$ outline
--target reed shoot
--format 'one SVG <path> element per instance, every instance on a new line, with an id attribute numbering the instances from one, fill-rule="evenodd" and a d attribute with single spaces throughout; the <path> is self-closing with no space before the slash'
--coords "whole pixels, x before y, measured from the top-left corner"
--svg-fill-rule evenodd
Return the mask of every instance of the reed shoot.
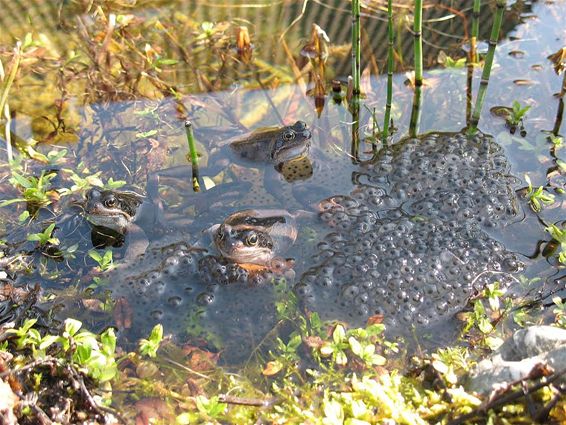
<path id="1" fill-rule="evenodd" d="M 192 168 L 192 181 L 193 189 L 196 193 L 200 191 L 199 178 L 198 163 L 198 159 L 195 142 L 192 126 L 192 122 L 188 120 L 185 121 L 185 126 L 188 144 L 189 148 L 189 152 Z"/>
<path id="2" fill-rule="evenodd" d="M 476 133 L 480 117 L 481 111 L 485 98 L 495 52 L 503 17 L 504 11 L 506 4 L 506 0 L 497 0 L 496 5 L 496 11 L 489 42 L 489 48 L 486 56 L 485 63 L 480 82 L 480 86 L 478 92 L 474 109 L 470 122 L 470 126 L 468 133 L 472 135 Z"/>
<path id="3" fill-rule="evenodd" d="M 417 85 L 415 88 L 411 115 L 409 127 L 409 133 L 410 137 L 417 137 L 419 131 L 421 115 L 422 97 L 422 86 Z"/>
<path id="4" fill-rule="evenodd" d="M 392 0 L 388 0 L 388 44 L 387 83 L 387 96 L 383 130 L 382 136 L 384 145 L 387 143 L 389 132 L 390 117 L 392 102 L 393 78 L 393 53 L 394 38 L 393 23 L 392 4 Z"/>
<path id="5" fill-rule="evenodd" d="M 481 0 L 474 0 L 473 8 L 472 13 L 472 27 L 470 43 L 470 60 L 473 64 L 478 62 L 477 48 L 476 47 L 479 34 L 479 21 L 481 5 Z"/>
<path id="6" fill-rule="evenodd" d="M 415 86 L 417 87 L 422 86 L 423 82 L 423 69 L 422 46 L 422 0 L 415 0 L 414 23 L 414 35 L 415 39 L 414 46 L 415 77 Z"/>
<path id="7" fill-rule="evenodd" d="M 353 86 L 353 98 L 356 102 L 361 92 L 360 84 L 361 76 L 361 31 L 360 18 L 361 20 L 360 4 L 359 0 L 353 0 L 352 3 L 352 64 Z"/>

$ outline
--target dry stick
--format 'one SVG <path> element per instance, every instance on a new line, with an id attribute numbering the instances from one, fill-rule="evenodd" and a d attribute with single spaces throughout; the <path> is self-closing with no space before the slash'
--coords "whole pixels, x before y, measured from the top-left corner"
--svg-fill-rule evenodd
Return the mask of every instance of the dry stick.
<path id="1" fill-rule="evenodd" d="M 415 0 L 414 25 L 414 51 L 415 73 L 415 88 L 422 86 L 423 82 L 423 69 L 422 46 L 422 0 Z"/>
<path id="2" fill-rule="evenodd" d="M 126 424 L 126 422 L 122 416 L 118 412 L 111 408 L 98 404 L 88 390 L 85 385 L 84 380 L 81 374 L 68 364 L 66 368 L 73 383 L 79 387 L 83 396 L 89 404 L 100 416 L 104 417 L 104 413 L 109 413 L 115 416 L 121 423 Z"/>
<path id="3" fill-rule="evenodd" d="M 21 61 L 21 42 L 18 41 L 14 50 L 14 56 L 10 65 L 10 72 L 8 75 L 2 88 L 2 93 L 0 97 L 0 114 L 5 114 L 7 120 L 6 127 L 6 146 L 8 158 L 10 162 L 13 160 L 13 156 L 10 137 L 10 115 L 7 100 L 10 89 L 13 83 Z M 4 73 L 2 68 L 2 80 L 4 80 Z"/>
<path id="4" fill-rule="evenodd" d="M 269 399 L 260 399 L 244 398 L 226 395 L 219 395 L 219 401 L 224 403 L 237 405 L 250 406 L 264 407 L 268 407 L 274 404 L 276 400 L 275 398 Z"/>
<path id="5" fill-rule="evenodd" d="M 497 8 L 495 18 L 493 24 L 489 42 L 489 49 L 485 61 L 485 63 L 481 78 L 478 94 L 474 110 L 470 122 L 470 126 L 468 132 L 469 135 L 473 135 L 477 133 L 477 127 L 479 122 L 481 111 L 485 98 L 495 52 L 495 50 L 502 22 L 504 11 L 506 4 L 506 0 L 497 0 L 496 6 Z"/>
<path id="6" fill-rule="evenodd" d="M 188 143 L 189 149 L 189 153 L 192 167 L 192 186 L 194 192 L 200 192 L 199 178 L 198 163 L 198 159 L 192 126 L 192 122 L 190 120 L 186 120 L 184 125 L 185 125 L 186 132 Z"/>
<path id="7" fill-rule="evenodd" d="M 387 96 L 383 130 L 383 144 L 386 145 L 387 143 L 389 132 L 390 116 L 392 104 L 393 78 L 393 54 L 394 38 L 393 25 L 392 4 L 392 0 L 388 0 L 388 53 L 387 76 Z"/>

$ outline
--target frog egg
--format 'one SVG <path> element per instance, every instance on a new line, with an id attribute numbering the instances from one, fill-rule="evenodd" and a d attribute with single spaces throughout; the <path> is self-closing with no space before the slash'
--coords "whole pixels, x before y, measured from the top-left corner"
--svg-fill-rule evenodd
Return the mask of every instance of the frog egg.
<path id="1" fill-rule="evenodd" d="M 294 290 L 295 292 L 299 297 L 304 298 L 313 297 L 313 291 L 311 286 L 307 284 L 300 283 L 295 286 Z"/>
<path id="2" fill-rule="evenodd" d="M 362 317 L 364 318 L 369 316 L 369 310 L 368 306 L 364 304 L 359 304 L 361 305 L 356 305 L 354 309 L 354 314 L 360 317 Z"/>
<path id="3" fill-rule="evenodd" d="M 326 288 L 331 287 L 332 287 L 334 283 L 331 277 L 325 276 L 320 276 L 315 282 L 318 286 Z"/>
<path id="4" fill-rule="evenodd" d="M 167 302 L 170 306 L 175 307 L 176 307 L 182 304 L 183 301 L 181 297 L 177 296 L 173 296 L 173 297 L 168 298 Z"/>
<path id="5" fill-rule="evenodd" d="M 159 310 L 154 310 L 150 312 L 150 317 L 155 320 L 160 321 L 158 320 L 162 320 L 164 314 L 163 311 Z"/>
<path id="6" fill-rule="evenodd" d="M 360 288 L 357 286 L 352 284 L 343 288 L 341 295 L 342 299 L 345 300 L 350 301 L 354 299 L 360 292 Z"/>
<path id="7" fill-rule="evenodd" d="M 206 306 L 212 304 L 214 301 L 214 295 L 210 293 L 206 292 L 202 292 L 204 293 L 199 294 L 196 299 L 197 304 L 201 306 Z"/>

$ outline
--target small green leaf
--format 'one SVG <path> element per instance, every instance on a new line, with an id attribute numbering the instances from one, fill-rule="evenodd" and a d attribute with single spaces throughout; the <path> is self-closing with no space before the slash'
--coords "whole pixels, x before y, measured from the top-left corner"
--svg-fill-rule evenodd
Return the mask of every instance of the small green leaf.
<path id="1" fill-rule="evenodd" d="M 71 318 L 67 318 L 64 323 L 64 327 L 66 334 L 67 334 L 72 337 L 73 336 L 77 333 L 82 326 L 82 322 L 79 321 Z"/>
<path id="2" fill-rule="evenodd" d="M 345 330 L 343 326 L 339 324 L 337 324 L 333 332 L 333 339 L 336 344 L 340 343 L 341 342 L 345 339 Z"/>

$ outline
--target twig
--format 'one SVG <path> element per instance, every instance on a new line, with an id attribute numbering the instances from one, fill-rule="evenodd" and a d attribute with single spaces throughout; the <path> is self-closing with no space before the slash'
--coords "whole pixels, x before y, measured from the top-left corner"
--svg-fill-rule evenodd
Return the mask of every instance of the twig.
<path id="1" fill-rule="evenodd" d="M 79 387 L 83 396 L 87 401 L 92 409 L 98 414 L 102 417 L 105 417 L 104 413 L 109 413 L 115 416 L 121 423 L 126 424 L 125 419 L 115 410 L 105 406 L 98 404 L 94 399 L 85 385 L 84 380 L 80 373 L 73 368 L 69 365 L 66 365 L 66 370 L 68 373 L 69 377 L 73 382 L 73 383 Z"/>
<path id="2" fill-rule="evenodd" d="M 244 398 L 226 395 L 219 395 L 219 401 L 225 403 L 237 405 L 251 406 L 264 407 L 268 407 L 272 405 L 276 402 L 276 398 L 266 399 L 262 399 Z"/>

